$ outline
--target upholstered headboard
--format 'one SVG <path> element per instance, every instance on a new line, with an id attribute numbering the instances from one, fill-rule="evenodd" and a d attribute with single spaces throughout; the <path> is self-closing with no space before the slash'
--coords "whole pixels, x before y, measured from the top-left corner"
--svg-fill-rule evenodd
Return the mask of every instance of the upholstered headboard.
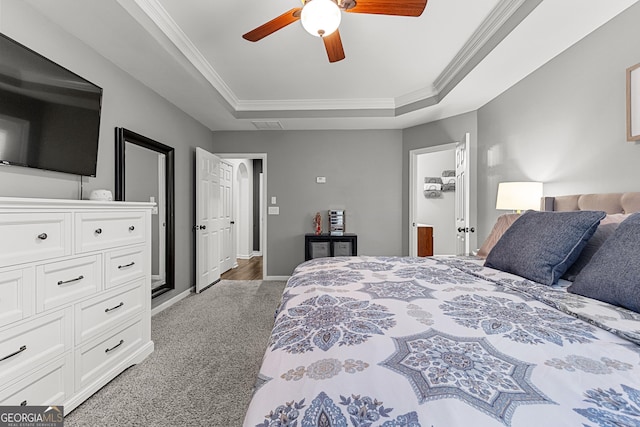
<path id="1" fill-rule="evenodd" d="M 549 197 L 541 198 L 541 210 L 548 211 L 566 211 L 589 210 L 600 210 L 604 211 L 608 214 L 623 213 L 631 213 L 640 211 L 640 192 L 628 192 L 624 193 L 585 194 Z"/>

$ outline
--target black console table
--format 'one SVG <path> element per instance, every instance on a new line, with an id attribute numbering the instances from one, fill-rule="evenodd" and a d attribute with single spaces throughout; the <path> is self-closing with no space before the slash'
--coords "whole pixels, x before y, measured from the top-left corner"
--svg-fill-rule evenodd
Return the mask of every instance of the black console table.
<path id="1" fill-rule="evenodd" d="M 357 234 L 345 233 L 341 235 L 322 234 L 318 235 L 310 233 L 305 235 L 305 260 L 324 257 L 345 256 L 353 256 L 357 255 Z"/>

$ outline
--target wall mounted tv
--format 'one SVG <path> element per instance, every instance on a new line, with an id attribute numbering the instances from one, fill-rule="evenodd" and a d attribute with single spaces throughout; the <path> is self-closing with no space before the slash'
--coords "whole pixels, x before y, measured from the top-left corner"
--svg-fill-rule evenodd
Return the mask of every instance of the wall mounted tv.
<path id="1" fill-rule="evenodd" d="M 83 78 L 0 33 L 0 165 L 15 165 L 63 172 L 86 176 L 95 176 L 96 171 L 101 105 L 102 89 Z"/>

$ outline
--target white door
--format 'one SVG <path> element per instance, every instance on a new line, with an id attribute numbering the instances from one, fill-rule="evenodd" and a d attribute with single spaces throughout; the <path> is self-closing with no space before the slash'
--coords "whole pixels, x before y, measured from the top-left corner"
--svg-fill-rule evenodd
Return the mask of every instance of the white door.
<path id="1" fill-rule="evenodd" d="M 232 268 L 235 262 L 234 235 L 234 227 L 232 203 L 233 199 L 232 187 L 233 171 L 233 166 L 228 162 L 221 160 L 219 165 L 220 169 L 219 173 L 220 179 L 219 185 L 220 191 L 219 225 L 220 227 L 220 247 L 219 256 L 220 272 L 223 273 Z"/>
<path id="2" fill-rule="evenodd" d="M 200 292 L 220 279 L 220 227 L 219 223 L 221 198 L 221 182 L 220 178 L 221 162 L 220 158 L 198 147 L 196 151 L 196 223 L 194 227 L 196 235 L 196 293 Z"/>
<path id="3" fill-rule="evenodd" d="M 470 134 L 466 133 L 462 141 L 456 144 L 456 187 L 455 191 L 456 195 L 455 205 L 456 221 L 456 255 L 468 255 L 470 252 L 470 244 L 469 233 L 475 231 L 469 224 L 470 218 L 469 172 L 470 164 L 469 158 L 470 142 Z"/>

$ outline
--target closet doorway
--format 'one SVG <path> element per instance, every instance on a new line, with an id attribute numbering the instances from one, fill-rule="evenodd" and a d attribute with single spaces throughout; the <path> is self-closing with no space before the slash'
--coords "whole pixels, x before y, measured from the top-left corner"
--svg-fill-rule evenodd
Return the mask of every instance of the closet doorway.
<path id="1" fill-rule="evenodd" d="M 471 212 L 475 212 L 475 207 L 470 204 L 470 176 L 469 171 L 471 163 L 469 158 L 470 144 L 470 136 L 467 132 L 460 141 L 441 145 L 412 150 L 409 153 L 409 233 L 409 256 L 418 256 L 418 226 L 431 227 L 433 232 L 433 255 L 442 255 L 469 254 L 475 230 L 470 224 Z M 447 187 L 453 182 L 453 187 Z"/>

